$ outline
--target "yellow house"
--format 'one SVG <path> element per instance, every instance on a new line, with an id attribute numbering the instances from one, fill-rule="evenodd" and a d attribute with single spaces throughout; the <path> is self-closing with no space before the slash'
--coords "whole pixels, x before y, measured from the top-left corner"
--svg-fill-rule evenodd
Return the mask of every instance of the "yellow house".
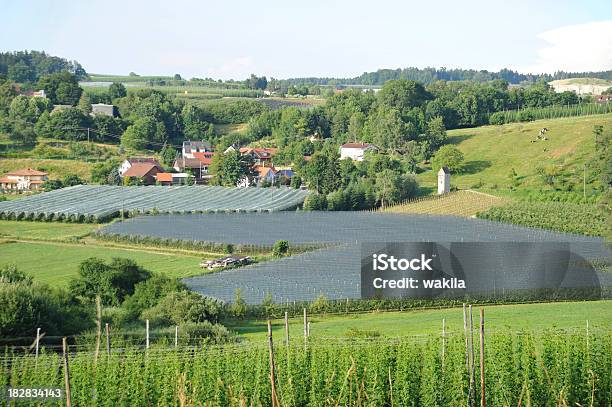
<path id="1" fill-rule="evenodd" d="M 36 191 L 42 189 L 42 184 L 48 180 L 48 173 L 29 168 L 18 170 L 8 173 L 4 177 L 0 178 L 0 189 L 5 192 L 16 191 Z"/>

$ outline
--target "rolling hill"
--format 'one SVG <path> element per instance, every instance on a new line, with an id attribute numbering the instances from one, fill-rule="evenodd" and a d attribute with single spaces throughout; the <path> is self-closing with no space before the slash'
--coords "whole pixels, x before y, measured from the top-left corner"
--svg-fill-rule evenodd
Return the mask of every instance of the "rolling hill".
<path id="1" fill-rule="evenodd" d="M 539 172 L 543 170 L 552 171 L 563 175 L 568 181 L 581 186 L 585 163 L 587 167 L 587 192 L 598 184 L 593 168 L 595 148 L 593 129 L 596 125 L 612 125 L 612 114 L 543 120 L 525 123 L 514 123 L 498 126 L 485 126 L 477 128 L 461 129 L 448 131 L 448 142 L 455 145 L 465 156 L 464 170 L 460 173 L 451 175 L 451 185 L 463 189 L 475 188 L 494 189 L 502 189 L 509 188 L 511 183 L 510 174 L 514 168 L 518 182 L 517 189 L 538 189 L 543 186 L 542 177 Z M 421 186 L 430 189 L 436 189 L 436 173 L 429 169 L 416 176 Z M 545 134 L 548 140 L 532 142 L 544 126 L 550 130 Z"/>

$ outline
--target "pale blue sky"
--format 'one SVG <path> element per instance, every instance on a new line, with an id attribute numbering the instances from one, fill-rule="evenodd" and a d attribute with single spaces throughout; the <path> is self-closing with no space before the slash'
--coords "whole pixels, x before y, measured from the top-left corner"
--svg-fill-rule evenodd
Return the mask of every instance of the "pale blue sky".
<path id="1" fill-rule="evenodd" d="M 0 51 L 34 49 L 80 61 L 88 72 L 122 74 L 132 71 L 142 74 L 180 74 L 186 76 L 242 79 L 252 73 L 280 78 L 310 76 L 350 77 L 381 68 L 440 66 L 496 70 L 505 66 L 523 71 L 594 70 L 612 69 L 612 6 L 609 0 L 564 1 L 560 0 L 468 1 L 446 0 L 396 1 L 283 0 L 265 1 L 206 1 L 106 0 L 100 1 L 34 0 L 3 0 L 0 17 Z"/>

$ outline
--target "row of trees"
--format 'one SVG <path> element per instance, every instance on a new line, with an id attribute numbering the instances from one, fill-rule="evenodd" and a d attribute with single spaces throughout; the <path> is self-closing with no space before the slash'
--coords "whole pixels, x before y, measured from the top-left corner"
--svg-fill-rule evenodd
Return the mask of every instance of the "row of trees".
<path id="1" fill-rule="evenodd" d="M 42 77 L 48 75 L 61 72 L 67 72 L 75 75 L 77 79 L 85 79 L 88 75 L 84 68 L 76 61 L 69 61 L 63 58 L 53 56 L 49 55 L 44 52 L 34 51 L 19 51 L 15 52 L 6 52 L 0 53 L 0 76 L 3 76 L 15 82 L 25 84 L 34 84 Z"/>

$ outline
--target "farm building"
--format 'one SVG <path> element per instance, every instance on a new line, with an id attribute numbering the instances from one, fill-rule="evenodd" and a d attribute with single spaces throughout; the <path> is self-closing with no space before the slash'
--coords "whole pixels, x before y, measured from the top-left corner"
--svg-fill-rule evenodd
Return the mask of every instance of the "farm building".
<path id="1" fill-rule="evenodd" d="M 120 176 L 123 176 L 124 173 L 135 164 L 151 164 L 159 168 L 159 172 L 163 172 L 163 168 L 161 164 L 157 159 L 150 157 L 130 157 L 123 161 L 118 170 Z"/>
<path id="2" fill-rule="evenodd" d="M 185 140 L 187 141 L 183 141 L 182 150 L 182 157 L 185 158 L 192 158 L 190 159 L 196 158 L 196 153 L 200 153 L 211 152 L 213 151 L 213 147 L 209 142 L 205 140 L 201 140 L 197 141 Z"/>
<path id="3" fill-rule="evenodd" d="M 0 189 L 7 192 L 16 191 L 36 191 L 41 189 L 44 182 L 48 180 L 48 173 L 28 168 L 7 173 L 4 177 L 0 178 Z"/>
<path id="4" fill-rule="evenodd" d="M 99 115 L 103 115 L 111 117 L 117 117 L 119 116 L 117 108 L 113 105 L 111 104 L 107 104 L 100 103 L 96 104 L 92 104 L 92 110 L 91 114 L 92 116 Z"/>
<path id="5" fill-rule="evenodd" d="M 363 161 L 366 152 L 378 151 L 377 147 L 371 144 L 367 143 L 345 143 L 340 148 L 340 159 L 344 159 L 348 158 L 355 161 Z"/>

